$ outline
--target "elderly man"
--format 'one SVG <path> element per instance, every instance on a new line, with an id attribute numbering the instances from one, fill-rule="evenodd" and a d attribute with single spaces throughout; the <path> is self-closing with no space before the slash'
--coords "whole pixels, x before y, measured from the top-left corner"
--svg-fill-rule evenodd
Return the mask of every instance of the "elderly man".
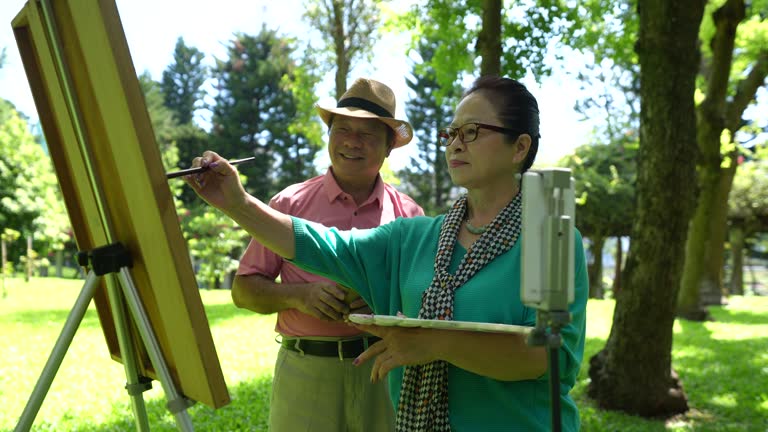
<path id="1" fill-rule="evenodd" d="M 394 413 L 385 387 L 382 383 L 370 384 L 371 363 L 356 368 L 351 361 L 377 340 L 342 322 L 346 314 L 370 311 L 364 301 L 343 287 L 321 277 L 302 271 L 253 240 L 244 254 L 233 287 L 232 294 L 235 305 L 263 314 L 277 313 L 276 331 L 280 334 L 281 342 L 274 373 L 270 413 L 270 431 L 391 431 L 394 427 Z M 325 174 L 288 187 L 271 199 L 270 206 L 283 212 L 344 230 L 355 228 L 371 228 L 398 218 L 423 215 L 423 211 L 413 200 L 382 181 L 378 171 L 393 149 L 406 145 L 412 138 L 412 128 L 408 122 L 394 118 L 396 104 L 394 94 L 388 86 L 375 80 L 362 78 L 355 81 L 334 108 L 315 107 L 329 129 L 329 150 L 331 166 Z M 275 281 L 279 274 L 281 283 Z"/>

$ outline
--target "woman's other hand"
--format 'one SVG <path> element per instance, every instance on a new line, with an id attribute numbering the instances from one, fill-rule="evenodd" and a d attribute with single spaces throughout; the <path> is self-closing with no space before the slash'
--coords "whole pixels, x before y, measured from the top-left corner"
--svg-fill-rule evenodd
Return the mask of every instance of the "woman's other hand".
<path id="1" fill-rule="evenodd" d="M 402 366 L 419 365 L 438 360 L 437 354 L 430 349 L 433 345 L 429 341 L 440 330 L 431 329 L 392 327 L 370 325 L 354 324 L 354 327 L 379 337 L 382 339 L 371 346 L 353 361 L 356 366 L 375 358 L 371 374 L 371 382 L 375 383 L 383 379 L 393 369 Z"/>

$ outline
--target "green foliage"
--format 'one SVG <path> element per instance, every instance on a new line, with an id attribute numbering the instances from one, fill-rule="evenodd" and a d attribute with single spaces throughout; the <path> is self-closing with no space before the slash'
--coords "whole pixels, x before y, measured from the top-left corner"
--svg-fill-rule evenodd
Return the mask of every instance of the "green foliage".
<path id="1" fill-rule="evenodd" d="M 764 11 L 768 10 L 768 1 L 763 0 L 748 2 L 746 9 L 746 18 L 737 26 L 728 90 L 731 95 L 736 93 L 739 80 L 743 79 L 750 71 L 759 57 L 768 55 L 768 14 Z M 707 5 L 699 33 L 699 37 L 702 42 L 701 47 L 703 67 L 697 85 L 699 91 L 705 93 L 708 86 L 708 77 L 711 72 L 709 68 L 713 55 L 711 46 L 716 30 L 712 14 L 724 4 L 726 0 L 711 0 Z"/>
<path id="2" fill-rule="evenodd" d="M 213 210 L 207 206 L 202 205 L 183 213 L 182 226 L 193 261 L 196 265 L 196 273 L 200 286 L 211 288 L 218 287 L 223 281 L 223 277 L 237 269 L 239 256 L 247 242 L 249 235 L 229 218 L 221 213 Z"/>
<path id="3" fill-rule="evenodd" d="M 210 138 L 207 132 L 193 123 L 188 123 L 177 126 L 175 137 L 176 148 L 178 151 L 178 168 L 181 169 L 190 167 L 193 159 L 201 155 L 205 151 L 210 149 Z M 183 183 L 180 181 L 170 184 L 175 196 L 182 202 L 185 207 L 193 206 L 199 199 L 193 190 L 188 187 L 182 187 Z"/>
<path id="4" fill-rule="evenodd" d="M 311 44 L 307 44 L 302 60 L 296 64 L 292 74 L 283 76 L 281 86 L 289 92 L 295 104 L 295 114 L 289 120 L 288 131 L 290 138 L 287 146 L 275 148 L 279 161 L 275 166 L 276 189 L 280 190 L 293 184 L 318 175 L 314 163 L 317 153 L 323 148 L 323 129 L 314 108 L 316 98 L 315 89 L 321 78 L 315 52 Z"/>
<path id="5" fill-rule="evenodd" d="M 576 224 L 586 237 L 595 236 L 605 237 L 626 236 L 630 234 L 634 217 L 635 199 L 635 184 L 637 172 L 636 162 L 639 145 L 635 137 L 628 136 L 625 140 L 607 144 L 599 144 L 585 145 L 577 148 L 574 154 L 563 159 L 560 165 L 570 168 L 575 179 L 575 193 L 577 201 Z"/>
<path id="6" fill-rule="evenodd" d="M 406 103 L 406 114 L 413 127 L 415 137 L 418 153 L 411 157 L 410 165 L 398 173 L 404 182 L 403 190 L 421 205 L 427 215 L 436 215 L 446 211 L 450 200 L 457 194 L 448 173 L 445 158 L 445 149 L 438 144 L 437 131 L 450 123 L 453 116 L 453 106 L 457 103 L 460 91 L 457 87 L 452 90 L 441 89 L 437 81 L 436 71 L 430 67 L 435 54 L 440 48 L 439 41 L 430 40 L 424 37 L 413 52 L 411 57 L 420 57 L 420 61 L 413 61 L 412 74 L 406 78 L 406 82 L 412 93 L 412 97 Z M 434 95 L 441 90 L 445 95 L 442 99 L 443 103 L 438 103 Z"/>
<path id="7" fill-rule="evenodd" d="M 204 105 L 203 99 L 205 93 L 202 87 L 209 74 L 209 70 L 201 63 L 206 55 L 194 47 L 187 46 L 182 37 L 179 37 L 174 50 L 173 61 L 162 73 L 162 79 L 159 87 L 162 93 L 164 106 L 168 110 L 160 109 L 156 106 L 150 109 L 150 114 L 153 118 L 158 117 L 167 117 L 167 110 L 172 114 L 175 123 L 168 137 L 168 141 L 174 143 L 176 157 L 171 152 L 163 153 L 164 165 L 169 169 L 185 168 L 189 166 L 193 158 L 200 155 L 209 148 L 208 134 L 193 122 L 194 112 Z M 181 202 L 179 206 L 192 206 L 197 199 L 194 191 L 189 188 L 183 188 L 181 181 L 171 183 L 174 194 Z"/>
<path id="8" fill-rule="evenodd" d="M 575 31 L 563 34 L 563 43 L 568 46 L 586 54 L 592 60 L 576 73 L 576 77 L 581 83 L 581 89 L 586 96 L 575 104 L 575 110 L 587 118 L 599 118 L 605 120 L 595 127 L 595 135 L 605 142 L 620 140 L 625 135 L 639 128 L 639 65 L 634 46 L 637 39 L 639 23 L 635 0 L 590 0 L 579 4 L 576 11 L 580 24 Z"/>
<path id="9" fill-rule="evenodd" d="M 178 123 L 184 125 L 192 122 L 195 110 L 201 106 L 204 92 L 201 88 L 207 78 L 208 70 L 202 63 L 205 55 L 195 47 L 186 46 L 182 37 L 178 37 L 174 51 L 173 62 L 162 72 L 161 88 L 165 96 L 164 105 L 173 112 Z"/>
<path id="10" fill-rule="evenodd" d="M 731 191 L 728 198 L 729 210 L 729 218 L 745 225 L 756 225 L 761 221 L 768 221 L 768 151 L 763 150 L 762 157 L 746 161 L 740 165 L 734 179 Z"/>
<path id="11" fill-rule="evenodd" d="M 768 339 L 768 297 L 732 297 L 729 305 L 711 308 L 715 321 L 699 323 L 678 321 L 674 326 L 673 363 L 684 383 L 692 408 L 689 413 L 669 420 L 646 419 L 598 409 L 586 395 L 588 364 L 585 360 L 572 393 L 579 408 L 583 431 L 661 432 L 666 431 L 763 431 L 768 417 L 768 397 L 762 380 L 756 378 L 768 365 L 764 349 Z M 273 342 L 275 315 L 259 315 L 234 307 L 228 290 L 202 290 L 201 294 L 219 359 L 233 402 L 218 411 L 197 403 L 188 412 L 197 431 L 265 431 L 268 416 L 271 378 L 278 346 Z M 129 398 L 124 388 L 125 376 L 121 365 L 110 359 L 95 309 L 91 303 L 35 421 L 32 431 L 121 431 L 134 429 Z M 33 278 L 29 285 L 11 284 L 8 297 L 0 301 L 0 344 L 7 354 L 0 359 L 0 398 L 4 403 L 0 416 L 0 430 L 13 430 L 82 284 L 82 280 L 43 279 Z M 589 358 L 604 346 L 610 331 L 614 301 L 589 300 L 584 360 Z M 177 431 L 174 421 L 164 406 L 166 402 L 160 384 L 155 382 L 152 389 L 144 394 L 151 431 Z"/>
<path id="12" fill-rule="evenodd" d="M 370 61 L 373 55 L 372 48 L 378 36 L 379 16 L 378 2 L 367 0 L 305 0 L 304 5 L 305 9 L 304 18 L 309 25 L 316 30 L 320 40 L 324 41 L 322 50 L 319 54 L 319 65 L 336 65 L 336 84 L 335 95 L 337 99 L 346 91 L 346 81 L 349 70 L 358 60 Z M 325 72 L 330 69 L 318 69 Z"/>
<path id="13" fill-rule="evenodd" d="M 478 54 L 476 50 L 477 39 L 482 25 L 481 20 L 484 4 L 481 0 L 428 0 L 412 7 L 410 11 L 388 25 L 389 29 L 404 28 L 413 29 L 412 48 L 417 49 L 422 38 L 440 42 L 430 62 L 422 67 L 433 69 L 441 89 L 435 96 L 439 104 L 443 102 L 441 98 L 446 96 L 442 89 L 448 91 L 463 84 L 467 75 L 474 76 L 478 73 L 476 66 Z M 502 46 L 501 70 L 503 75 L 515 78 L 524 78 L 529 71 L 537 81 L 551 73 L 551 65 L 547 64 L 553 42 L 578 29 L 580 19 L 572 7 L 562 0 L 549 0 L 543 1 L 519 0 L 505 3 L 502 9 L 502 30 L 498 36 Z M 559 54 L 555 54 L 555 59 L 560 59 Z"/>
<path id="14" fill-rule="evenodd" d="M 165 106 L 165 97 L 161 89 L 161 85 L 153 80 L 147 71 L 138 77 L 144 96 L 147 109 L 158 146 L 160 150 L 164 168 L 167 171 L 176 167 L 178 163 L 178 152 L 175 148 L 175 137 L 178 127 L 178 123 L 174 116 L 174 112 Z"/>
<path id="15" fill-rule="evenodd" d="M 27 122 L 8 102 L 0 99 L 0 226 L 14 229 L 26 236 L 34 234 L 36 248 L 45 253 L 50 249 L 57 249 L 63 247 L 63 243 L 69 238 L 69 223 L 52 162 L 41 145 L 30 132 Z M 9 259 L 15 260 L 25 252 L 25 246 L 13 245 L 9 249 Z"/>
<path id="16" fill-rule="evenodd" d="M 293 134 L 289 131 L 299 110 L 292 89 L 286 87 L 287 83 L 305 83 L 312 80 L 307 71 L 296 72 L 297 64 L 290 56 L 294 51 L 294 42 L 263 26 L 259 34 L 255 36 L 240 33 L 229 43 L 227 60 L 217 60 L 214 76 L 218 82 L 218 92 L 215 98 L 211 144 L 220 154 L 231 159 L 253 156 L 257 157 L 256 162 L 239 168 L 250 180 L 246 187 L 249 193 L 263 200 L 267 200 L 279 190 L 280 186 L 305 180 L 314 160 L 313 149 L 317 150 L 317 145 L 308 141 L 308 137 L 301 134 Z M 293 166 L 286 171 L 279 169 L 282 163 Z M 287 164 L 291 159 L 296 159 L 293 164 Z"/>

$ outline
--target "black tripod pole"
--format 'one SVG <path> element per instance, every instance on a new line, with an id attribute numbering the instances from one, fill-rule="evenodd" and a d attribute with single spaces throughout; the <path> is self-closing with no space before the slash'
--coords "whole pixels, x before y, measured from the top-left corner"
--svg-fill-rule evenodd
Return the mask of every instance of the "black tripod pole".
<path id="1" fill-rule="evenodd" d="M 560 432 L 562 427 L 561 412 L 561 408 L 559 366 L 559 350 L 561 342 L 559 333 L 551 333 L 548 338 L 549 378 L 551 406 L 551 416 L 552 426 L 551 430 L 554 432 Z M 553 327 L 552 330 L 554 332 L 558 330 Z"/>

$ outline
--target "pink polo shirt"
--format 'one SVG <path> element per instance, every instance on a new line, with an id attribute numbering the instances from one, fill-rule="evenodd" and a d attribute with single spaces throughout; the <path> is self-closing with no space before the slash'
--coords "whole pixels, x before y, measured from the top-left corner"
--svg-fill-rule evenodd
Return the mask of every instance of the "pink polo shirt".
<path id="1" fill-rule="evenodd" d="M 329 168 L 325 175 L 316 177 L 288 187 L 272 198 L 269 205 L 281 212 L 343 230 L 372 228 L 392 221 L 399 217 L 410 217 L 424 215 L 423 210 L 408 196 L 399 192 L 378 177 L 373 191 L 366 201 L 358 207 L 352 196 L 342 191 Z M 284 283 L 317 282 L 326 279 L 304 271 L 283 259 L 252 239 L 241 259 L 237 275 L 259 274 L 273 280 L 279 275 Z M 276 331 L 283 335 L 296 337 L 303 336 L 346 337 L 359 334 L 359 330 L 340 322 L 324 321 L 294 309 L 288 309 L 278 313 Z"/>

